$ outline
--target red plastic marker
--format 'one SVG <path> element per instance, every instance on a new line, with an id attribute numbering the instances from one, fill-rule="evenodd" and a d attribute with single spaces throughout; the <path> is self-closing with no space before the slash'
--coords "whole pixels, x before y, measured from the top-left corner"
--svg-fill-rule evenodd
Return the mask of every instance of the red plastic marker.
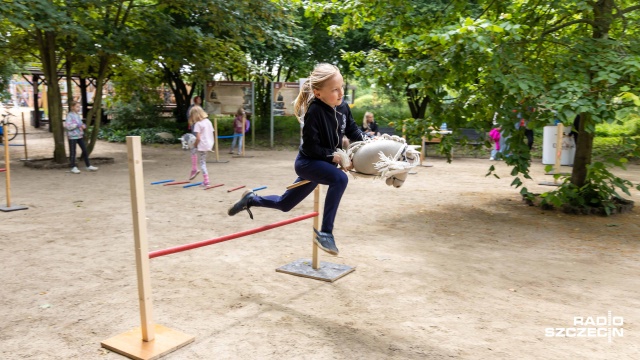
<path id="1" fill-rule="evenodd" d="M 187 184 L 191 182 L 189 181 L 182 181 L 180 182 L 174 182 L 163 184 L 163 186 L 176 185 L 183 184 Z"/>
<path id="2" fill-rule="evenodd" d="M 241 185 L 243 186 L 240 186 L 227 190 L 227 192 L 231 192 L 236 190 L 241 189 L 245 187 L 245 185 Z"/>
<path id="3" fill-rule="evenodd" d="M 217 185 L 212 185 L 205 188 L 204 190 L 206 190 L 222 186 L 225 184 L 215 184 Z"/>

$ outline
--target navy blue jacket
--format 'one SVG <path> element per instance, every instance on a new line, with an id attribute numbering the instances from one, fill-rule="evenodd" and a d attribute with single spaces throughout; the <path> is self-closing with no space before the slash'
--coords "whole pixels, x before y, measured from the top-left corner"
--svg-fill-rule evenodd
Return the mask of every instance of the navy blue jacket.
<path id="1" fill-rule="evenodd" d="M 333 154 L 338 148 L 342 148 L 342 139 L 345 134 L 350 141 L 360 141 L 366 138 L 355 122 L 352 115 L 348 104 L 343 101 L 340 105 L 334 108 L 317 99 L 313 99 L 307 111 L 304 116 L 303 137 L 303 142 L 300 146 L 299 150 L 301 154 L 309 158 L 323 160 L 332 163 L 333 158 Z"/>

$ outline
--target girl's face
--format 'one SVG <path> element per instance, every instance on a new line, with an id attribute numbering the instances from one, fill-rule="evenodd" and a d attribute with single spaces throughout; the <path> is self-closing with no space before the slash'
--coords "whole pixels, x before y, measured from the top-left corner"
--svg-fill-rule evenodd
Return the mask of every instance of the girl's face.
<path id="1" fill-rule="evenodd" d="M 372 115 L 368 115 L 367 114 L 366 119 L 368 123 L 372 123 L 374 120 L 374 116 Z"/>
<path id="2" fill-rule="evenodd" d="M 322 88 L 314 90 L 314 96 L 324 102 L 330 106 L 339 106 L 342 102 L 344 93 L 343 88 L 343 78 L 341 74 L 337 73 L 323 84 Z"/>
<path id="3" fill-rule="evenodd" d="M 78 104 L 73 105 L 72 110 L 74 112 L 78 113 L 80 110 L 81 106 L 78 102 Z"/>

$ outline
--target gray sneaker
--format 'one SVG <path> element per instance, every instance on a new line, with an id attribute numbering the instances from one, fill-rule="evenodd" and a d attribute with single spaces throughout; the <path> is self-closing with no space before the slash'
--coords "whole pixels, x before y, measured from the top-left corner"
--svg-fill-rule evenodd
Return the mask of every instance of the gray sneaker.
<path id="1" fill-rule="evenodd" d="M 70 171 L 71 173 L 76 174 L 80 174 L 80 170 L 77 167 L 73 167 Z"/>
<path id="2" fill-rule="evenodd" d="M 86 169 L 89 171 L 97 171 L 98 169 L 98 167 L 92 166 L 88 166 Z"/>
<path id="3" fill-rule="evenodd" d="M 314 241 L 317 246 L 324 251 L 332 255 L 338 255 L 339 251 L 335 243 L 334 237 L 331 233 L 321 232 L 317 231 L 314 227 L 314 231 L 316 234 Z"/>

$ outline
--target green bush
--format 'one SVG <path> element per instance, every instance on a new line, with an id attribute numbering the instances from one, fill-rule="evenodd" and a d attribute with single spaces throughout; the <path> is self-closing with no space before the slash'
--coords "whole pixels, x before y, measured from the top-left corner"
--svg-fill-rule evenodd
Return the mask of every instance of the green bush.
<path id="1" fill-rule="evenodd" d="M 596 136 L 605 137 L 610 137 L 631 136 L 640 135 L 640 116 L 637 112 L 637 109 L 632 108 L 628 108 L 617 112 L 616 121 L 612 123 L 596 124 Z"/>
<path id="2" fill-rule="evenodd" d="M 107 126 L 101 128 L 98 135 L 99 139 L 111 142 L 125 142 L 127 136 L 141 136 L 141 142 L 147 144 L 157 143 L 162 144 L 180 143 L 179 137 L 182 135 L 174 130 L 162 127 L 158 127 L 143 129 L 118 129 Z M 157 136 L 157 133 L 166 132 L 174 134 L 174 139 L 167 139 Z"/>
<path id="3" fill-rule="evenodd" d="M 406 102 L 395 102 L 388 99 L 377 97 L 372 94 L 368 94 L 356 98 L 351 109 L 355 122 L 361 127 L 364 115 L 367 111 L 373 112 L 376 122 L 382 127 L 390 126 L 389 123 L 397 124 L 400 120 L 408 118 L 411 116 Z"/>
<path id="4" fill-rule="evenodd" d="M 153 104 L 142 102 L 137 98 L 135 98 L 129 102 L 123 102 L 119 101 L 114 103 L 112 107 L 105 111 L 112 119 L 109 125 L 113 128 L 118 129 L 128 129 L 151 128 L 157 126 L 159 122 L 163 119 L 161 115 L 161 108 L 157 104 Z"/>

